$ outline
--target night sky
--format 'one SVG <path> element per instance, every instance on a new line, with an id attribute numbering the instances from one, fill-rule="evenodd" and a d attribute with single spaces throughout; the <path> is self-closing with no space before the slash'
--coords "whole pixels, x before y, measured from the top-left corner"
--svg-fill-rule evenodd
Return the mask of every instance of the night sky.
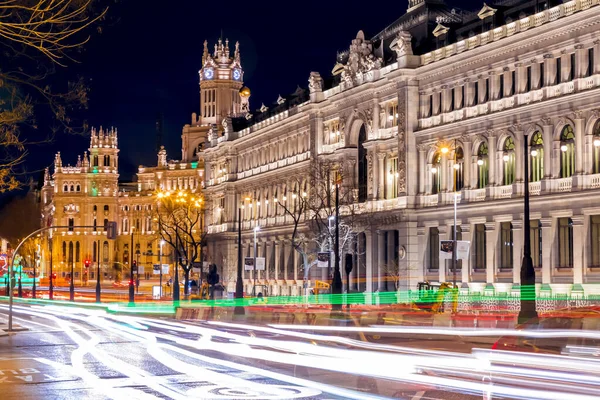
<path id="1" fill-rule="evenodd" d="M 198 71 L 201 67 L 203 40 L 208 39 L 210 52 L 219 36 L 229 39 L 232 52 L 235 41 L 239 41 L 246 85 L 252 90 L 251 109 L 274 102 L 279 94 L 290 94 L 299 85 L 306 87 L 309 73 L 315 70 L 328 77 L 334 65 L 337 51 L 346 50 L 360 28 L 369 37 L 377 33 L 405 12 L 408 1 L 351 2 L 315 1 L 211 2 L 186 0 L 162 1 L 121 0 L 110 8 L 108 21 L 102 24 L 102 34 L 93 33 L 84 53 L 76 56 L 80 64 L 68 67 L 67 74 L 82 75 L 90 80 L 90 105 L 84 116 L 92 126 L 117 127 L 119 132 L 121 180 L 130 180 L 140 164 L 153 166 L 156 162 L 156 141 L 155 124 L 158 113 L 164 114 L 163 142 L 171 159 L 180 159 L 180 138 L 182 126 L 190 121 L 192 112 L 199 112 Z M 67 136 L 63 134 L 51 145 L 42 149 L 33 149 L 26 166 L 31 171 L 51 165 L 55 151 L 61 150 L 64 163 L 75 163 L 78 155 L 88 148 L 89 138 Z M 477 6 L 469 1 L 469 8 Z"/>

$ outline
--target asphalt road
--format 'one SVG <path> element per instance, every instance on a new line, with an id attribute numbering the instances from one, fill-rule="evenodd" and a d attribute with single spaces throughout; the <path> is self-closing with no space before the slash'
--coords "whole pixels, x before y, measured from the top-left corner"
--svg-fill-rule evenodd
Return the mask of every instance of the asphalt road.
<path id="1" fill-rule="evenodd" d="M 597 360 L 543 359 L 488 350 L 496 332 L 406 327 L 374 327 L 370 328 L 262 326 L 213 322 L 182 323 L 171 320 L 109 315 L 102 311 L 53 306 L 35 307 L 16 306 L 16 322 L 30 330 L 0 337 L 0 399 L 190 399 L 367 399 L 396 398 L 417 400 L 436 399 L 527 398 L 545 399 L 561 398 L 578 399 L 597 398 L 600 392 Z M 0 326 L 6 318 L 6 307 L 0 303 Z"/>

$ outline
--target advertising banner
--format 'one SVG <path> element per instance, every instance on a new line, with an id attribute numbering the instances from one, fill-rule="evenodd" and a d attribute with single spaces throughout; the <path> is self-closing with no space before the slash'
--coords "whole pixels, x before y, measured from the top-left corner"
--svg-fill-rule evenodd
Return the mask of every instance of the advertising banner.
<path id="1" fill-rule="evenodd" d="M 318 268 L 328 268 L 331 257 L 329 252 L 319 252 L 317 255 L 317 264 Z"/>

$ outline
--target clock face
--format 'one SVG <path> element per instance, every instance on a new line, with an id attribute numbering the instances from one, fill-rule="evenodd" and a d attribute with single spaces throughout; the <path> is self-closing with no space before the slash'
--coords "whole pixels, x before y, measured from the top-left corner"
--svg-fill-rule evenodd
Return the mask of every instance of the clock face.
<path id="1" fill-rule="evenodd" d="M 233 72 L 233 76 L 234 80 L 240 80 L 241 76 L 241 71 L 239 69 L 235 69 Z"/>
<path id="2" fill-rule="evenodd" d="M 204 77 L 207 79 L 212 79 L 214 75 L 214 72 L 212 68 L 208 68 L 204 70 Z"/>

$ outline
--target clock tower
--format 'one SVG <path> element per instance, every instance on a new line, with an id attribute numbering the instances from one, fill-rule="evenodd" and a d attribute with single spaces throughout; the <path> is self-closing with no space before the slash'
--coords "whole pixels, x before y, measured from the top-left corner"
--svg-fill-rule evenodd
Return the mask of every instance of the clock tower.
<path id="1" fill-rule="evenodd" d="M 212 54 L 209 52 L 208 41 L 204 42 L 202 62 L 202 67 L 199 72 L 200 82 L 200 114 L 192 114 L 192 124 L 184 126 L 182 137 L 182 161 L 189 161 L 197 158 L 196 154 L 202 149 L 207 138 L 209 129 L 222 130 L 222 120 L 229 116 L 238 116 L 244 114 L 243 100 L 240 94 L 243 84 L 243 71 L 240 58 L 239 43 L 236 43 L 232 56 L 230 50 L 228 40 L 219 39 Z"/>

